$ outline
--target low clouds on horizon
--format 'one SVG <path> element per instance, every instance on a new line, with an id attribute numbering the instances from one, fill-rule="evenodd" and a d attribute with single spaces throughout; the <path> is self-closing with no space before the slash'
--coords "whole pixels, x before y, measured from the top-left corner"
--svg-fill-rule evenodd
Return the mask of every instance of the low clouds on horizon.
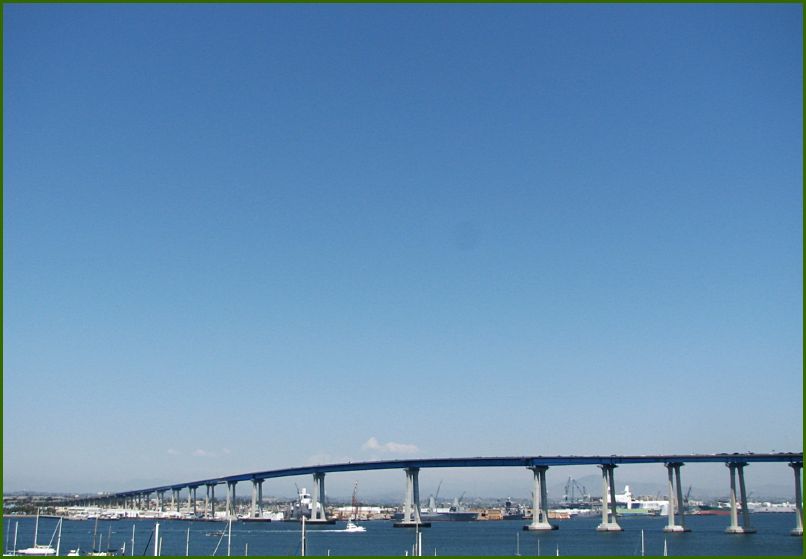
<path id="1" fill-rule="evenodd" d="M 224 448 L 219 452 L 198 448 L 189 453 L 191 456 L 198 457 L 217 457 L 221 455 L 227 455 L 231 453 L 230 449 Z M 183 453 L 173 448 L 167 449 L 167 454 L 174 456 L 178 456 L 183 454 Z"/>
<path id="2" fill-rule="evenodd" d="M 380 443 L 376 437 L 372 436 L 360 447 L 364 450 L 367 450 L 385 452 L 393 454 L 412 454 L 417 453 L 421 450 L 417 446 L 413 444 L 393 442 Z"/>

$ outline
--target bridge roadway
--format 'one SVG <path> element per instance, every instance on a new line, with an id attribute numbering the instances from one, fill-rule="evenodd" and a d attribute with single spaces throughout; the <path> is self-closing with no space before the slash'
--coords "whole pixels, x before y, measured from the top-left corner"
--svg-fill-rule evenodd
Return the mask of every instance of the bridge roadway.
<path id="1" fill-rule="evenodd" d="M 615 465 L 678 462 L 682 463 L 779 462 L 802 462 L 802 453 L 770 453 L 766 454 L 744 453 L 727 454 L 646 455 L 550 456 L 486 457 L 411 459 L 341 463 L 322 465 L 315 465 L 253 472 L 118 493 L 105 495 L 114 498 L 130 496 L 140 493 L 149 493 L 218 484 L 314 474 L 376 470 L 419 468 L 524 467 L 545 466 L 596 465 Z"/>
<path id="2" fill-rule="evenodd" d="M 548 523 L 545 472 L 550 466 L 595 465 L 602 469 L 603 495 L 609 494 L 610 507 L 603 507 L 602 522 L 598 529 L 604 531 L 621 530 L 616 521 L 616 505 L 613 470 L 620 465 L 658 463 L 666 466 L 668 471 L 670 503 L 668 532 L 686 531 L 681 507 L 675 503 L 683 503 L 679 468 L 686 463 L 723 463 L 730 469 L 731 491 L 731 524 L 727 533 L 750 533 L 743 469 L 750 463 L 763 462 L 787 463 L 794 469 L 797 524 L 793 534 L 802 535 L 802 521 L 800 475 L 803 459 L 803 452 L 759 453 L 741 453 L 650 455 L 594 455 L 433 458 L 338 463 L 259 471 L 109 494 L 88 500 L 94 502 L 109 502 L 134 500 L 155 493 L 162 511 L 162 495 L 170 490 L 174 496 L 173 503 L 178 511 L 178 495 L 180 490 L 187 489 L 189 505 L 193 491 L 195 513 L 195 489 L 207 486 L 209 500 L 211 488 L 214 511 L 215 485 L 227 484 L 227 515 L 234 515 L 235 485 L 239 482 L 253 482 L 252 515 L 256 513 L 255 505 L 258 493 L 262 503 L 262 483 L 266 479 L 307 475 L 314 475 L 312 509 L 322 508 L 314 520 L 327 521 L 324 512 L 324 476 L 328 473 L 397 469 L 405 470 L 407 478 L 407 492 L 402 525 L 425 525 L 420 520 L 419 505 L 418 472 L 424 468 L 524 467 L 534 471 L 535 485 L 533 510 L 540 514 L 534 514 L 532 524 L 524 529 L 536 530 L 557 529 Z M 735 479 L 738 471 L 743 515 L 743 526 L 738 526 Z"/>

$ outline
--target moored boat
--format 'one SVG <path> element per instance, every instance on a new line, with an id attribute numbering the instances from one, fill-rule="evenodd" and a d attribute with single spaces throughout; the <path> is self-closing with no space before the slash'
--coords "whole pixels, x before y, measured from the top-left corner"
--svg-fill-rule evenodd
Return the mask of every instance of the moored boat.
<path id="1" fill-rule="evenodd" d="M 33 546 L 29 548 L 21 549 L 15 551 L 14 555 L 37 556 L 54 556 L 58 554 L 61 536 L 62 518 L 60 518 L 48 544 L 38 544 L 37 541 L 38 537 L 39 521 L 40 515 L 38 510 L 37 512 Z M 52 546 L 53 541 L 56 537 L 58 532 L 56 548 Z"/>

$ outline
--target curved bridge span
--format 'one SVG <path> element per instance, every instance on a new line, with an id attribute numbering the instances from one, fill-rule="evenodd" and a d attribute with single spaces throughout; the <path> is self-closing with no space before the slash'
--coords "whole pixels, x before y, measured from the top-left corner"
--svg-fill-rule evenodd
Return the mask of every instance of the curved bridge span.
<path id="1" fill-rule="evenodd" d="M 252 472 L 119 493 L 108 495 L 112 497 L 122 497 L 144 492 L 154 492 L 216 484 L 326 473 L 415 468 L 471 468 L 494 467 L 517 467 L 591 465 L 616 465 L 678 462 L 683 463 L 705 463 L 802 462 L 802 453 L 770 453 L 766 454 L 744 453 L 727 454 L 628 455 L 558 456 L 482 457 L 410 459 L 311 465 L 299 467 Z"/>
<path id="2" fill-rule="evenodd" d="M 532 523 L 523 529 L 536 530 L 551 530 L 557 528 L 549 523 L 545 474 L 549 467 L 580 465 L 590 465 L 600 467 L 602 475 L 602 495 L 608 495 L 608 506 L 602 506 L 602 522 L 596 529 L 602 531 L 621 531 L 616 519 L 616 507 L 614 471 L 620 465 L 661 463 L 668 469 L 669 495 L 669 522 L 665 530 L 673 532 L 689 531 L 685 526 L 680 469 L 685 463 L 722 463 L 728 467 L 730 474 L 731 524 L 726 531 L 730 533 L 753 533 L 749 519 L 744 476 L 744 468 L 752 463 L 784 463 L 793 468 L 795 476 L 796 524 L 793 535 L 802 535 L 801 487 L 800 482 L 803 458 L 802 452 L 780 453 L 747 453 L 640 455 L 589 455 L 438 458 L 391 460 L 322 464 L 252 472 L 109 494 L 83 501 L 94 504 L 105 503 L 121 503 L 139 508 L 145 499 L 147 507 L 152 493 L 156 494 L 158 511 L 164 511 L 164 493 L 172 493 L 171 505 L 179 512 L 179 491 L 187 490 L 188 506 L 196 516 L 196 489 L 204 486 L 207 490 L 204 515 L 215 510 L 215 486 L 227 484 L 227 517 L 235 518 L 235 485 L 240 482 L 252 482 L 252 505 L 251 516 L 257 516 L 262 504 L 262 484 L 267 479 L 307 475 L 313 475 L 311 522 L 331 522 L 326 516 L 324 498 L 324 480 L 326 474 L 334 473 L 397 469 L 405 471 L 407 486 L 402 526 L 425 526 L 420 517 L 418 473 L 421 468 L 447 468 L 521 467 L 530 469 L 534 475 L 534 497 Z M 743 522 L 739 525 L 738 499 L 740 500 Z M 737 495 L 736 478 L 738 473 L 739 495 Z"/>

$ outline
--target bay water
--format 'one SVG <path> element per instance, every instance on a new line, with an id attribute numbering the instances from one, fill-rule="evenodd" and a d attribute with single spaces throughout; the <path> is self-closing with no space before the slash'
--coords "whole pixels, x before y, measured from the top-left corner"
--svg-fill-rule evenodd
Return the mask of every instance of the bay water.
<path id="1" fill-rule="evenodd" d="M 662 531 L 668 520 L 664 517 L 624 517 L 619 519 L 623 532 L 601 533 L 594 531 L 601 519 L 593 517 L 554 521 L 560 529 L 550 532 L 524 532 L 521 527 L 528 521 L 434 522 L 431 527 L 422 529 L 423 555 L 500 556 L 537 556 L 576 555 L 605 556 L 641 556 L 641 531 L 643 531 L 646 556 L 662 556 L 665 541 L 670 556 L 712 556 L 803 555 L 802 537 L 790 536 L 795 523 L 794 514 L 752 514 L 751 523 L 757 533 L 744 535 L 724 534 L 730 518 L 722 516 L 690 516 L 685 519 L 692 532 L 668 535 Z M 345 522 L 307 528 L 308 555 L 330 556 L 398 556 L 411 555 L 416 531 L 408 528 L 394 528 L 391 521 L 370 521 L 360 523 L 368 529 L 362 533 L 343 532 Z M 97 532 L 94 520 L 63 521 L 60 555 L 66 555 L 68 550 L 79 548 L 83 554 L 92 548 L 93 534 L 96 530 L 96 548 L 103 536 L 103 548 L 121 549 L 125 541 L 127 555 L 131 555 L 132 526 L 135 526 L 134 556 L 153 555 L 155 520 L 98 521 Z M 301 525 L 289 522 L 256 523 L 233 522 L 229 553 L 234 556 L 295 556 L 300 554 Z M 190 531 L 190 555 L 227 556 L 227 522 L 217 522 L 161 520 L 159 533 L 162 539 L 162 556 L 185 556 L 188 527 Z M 30 547 L 33 543 L 35 518 L 6 517 L 3 521 L 4 549 L 12 548 L 15 524 L 19 522 L 17 548 Z M 38 543 L 48 543 L 53 536 L 57 521 L 53 518 L 40 518 Z"/>

